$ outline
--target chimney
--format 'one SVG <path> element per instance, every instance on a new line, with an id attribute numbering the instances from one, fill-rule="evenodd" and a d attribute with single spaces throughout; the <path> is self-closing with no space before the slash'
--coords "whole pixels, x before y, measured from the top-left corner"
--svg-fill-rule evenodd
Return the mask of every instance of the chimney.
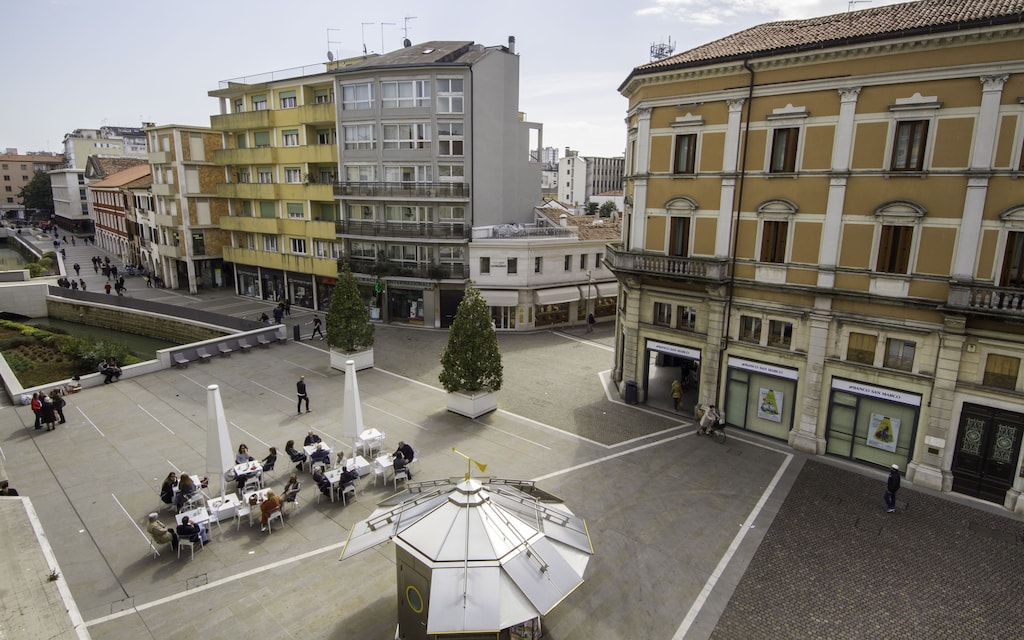
<path id="1" fill-rule="evenodd" d="M 508 47 L 509 53 L 515 54 L 515 46 L 516 40 L 514 36 L 508 36 Z"/>

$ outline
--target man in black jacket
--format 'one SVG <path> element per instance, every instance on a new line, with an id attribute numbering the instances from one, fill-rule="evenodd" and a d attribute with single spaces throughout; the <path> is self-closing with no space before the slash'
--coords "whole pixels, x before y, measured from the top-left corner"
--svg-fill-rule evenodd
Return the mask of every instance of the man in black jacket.
<path id="1" fill-rule="evenodd" d="M 896 494 L 900 487 L 900 473 L 898 464 L 893 464 L 887 482 L 887 490 L 885 494 L 886 510 L 887 513 L 894 513 L 896 504 Z"/>

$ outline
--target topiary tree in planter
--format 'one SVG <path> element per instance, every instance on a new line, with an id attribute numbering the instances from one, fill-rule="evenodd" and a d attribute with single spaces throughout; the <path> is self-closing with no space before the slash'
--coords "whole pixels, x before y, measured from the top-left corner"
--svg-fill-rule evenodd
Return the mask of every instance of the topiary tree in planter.
<path id="1" fill-rule="evenodd" d="M 488 308 L 478 289 L 469 286 L 459 305 L 449 333 L 448 343 L 441 357 L 442 370 L 438 378 L 442 386 L 449 394 L 448 410 L 475 418 L 497 408 L 495 392 L 501 389 L 503 371 L 497 338 Z"/>
<path id="2" fill-rule="evenodd" d="M 372 367 L 372 348 L 375 336 L 375 327 L 370 321 L 369 309 L 360 296 L 356 279 L 349 265 L 345 263 L 333 291 L 326 321 L 326 340 L 332 351 L 332 367 L 344 370 L 344 361 L 357 352 L 370 352 L 369 363 L 361 362 L 357 359 L 357 369 Z M 335 351 L 341 352 L 346 357 L 338 358 L 337 367 L 333 355 Z"/>

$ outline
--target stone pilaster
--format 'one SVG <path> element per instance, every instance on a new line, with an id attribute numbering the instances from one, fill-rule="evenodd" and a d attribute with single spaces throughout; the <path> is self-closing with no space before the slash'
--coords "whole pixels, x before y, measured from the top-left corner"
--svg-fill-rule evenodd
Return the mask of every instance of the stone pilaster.
<path id="1" fill-rule="evenodd" d="M 824 375 L 824 361 L 827 354 L 827 344 L 831 318 L 829 312 L 830 300 L 823 297 L 817 300 L 815 310 L 811 312 L 808 324 L 810 332 L 805 370 L 801 382 L 803 390 L 803 397 L 797 421 L 789 435 L 788 441 L 790 446 L 799 451 L 816 454 L 824 454 L 826 445 L 825 438 L 818 433 L 820 408 L 827 406 L 827 402 L 822 402 L 823 395 L 827 395 L 823 389 Z"/>

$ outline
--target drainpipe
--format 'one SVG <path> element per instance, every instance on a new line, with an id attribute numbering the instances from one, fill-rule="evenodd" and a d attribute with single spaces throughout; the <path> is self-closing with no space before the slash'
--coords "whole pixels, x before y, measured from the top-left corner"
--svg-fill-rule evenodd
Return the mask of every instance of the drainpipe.
<path id="1" fill-rule="evenodd" d="M 734 281 L 737 256 L 738 234 L 738 225 L 742 208 L 742 202 L 745 180 L 745 163 L 748 149 L 751 120 L 752 102 L 755 80 L 755 72 L 748 60 L 744 60 L 743 65 L 750 75 L 746 105 L 746 119 L 742 146 L 738 164 L 739 174 L 739 182 L 734 198 L 734 214 L 731 233 L 731 239 L 729 275 L 727 282 L 726 314 L 724 326 L 725 332 L 718 355 L 719 372 L 716 380 L 715 403 L 721 402 L 721 387 L 724 364 L 724 354 L 729 345 L 732 305 L 734 294 Z"/>

